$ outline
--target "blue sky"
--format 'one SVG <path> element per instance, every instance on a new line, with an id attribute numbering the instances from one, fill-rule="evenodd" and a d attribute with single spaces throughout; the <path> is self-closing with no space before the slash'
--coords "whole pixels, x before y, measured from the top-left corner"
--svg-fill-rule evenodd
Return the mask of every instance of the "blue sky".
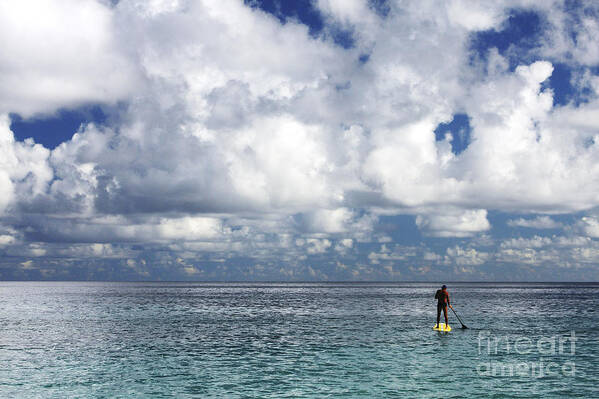
<path id="1" fill-rule="evenodd" d="M 0 279 L 159 280 L 555 281 L 599 280 L 599 147 L 599 49 L 599 7 L 593 1 L 504 2 L 320 0 L 126 1 L 72 0 L 45 4 L 8 1 L 2 13 L 0 123 Z"/>

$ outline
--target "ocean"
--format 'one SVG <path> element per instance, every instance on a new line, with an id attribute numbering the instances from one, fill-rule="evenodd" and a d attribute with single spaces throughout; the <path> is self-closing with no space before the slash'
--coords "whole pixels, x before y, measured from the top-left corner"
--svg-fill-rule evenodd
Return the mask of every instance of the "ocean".
<path id="1" fill-rule="evenodd" d="M 599 383 L 599 283 L 447 283 L 454 307 L 468 329 L 463 329 L 451 310 L 448 318 L 453 329 L 449 334 L 432 331 L 436 316 L 435 292 L 441 284 L 425 283 L 120 283 L 98 282 L 0 282 L 0 398 L 338 398 L 480 398 L 588 398 L 597 396 Z"/>

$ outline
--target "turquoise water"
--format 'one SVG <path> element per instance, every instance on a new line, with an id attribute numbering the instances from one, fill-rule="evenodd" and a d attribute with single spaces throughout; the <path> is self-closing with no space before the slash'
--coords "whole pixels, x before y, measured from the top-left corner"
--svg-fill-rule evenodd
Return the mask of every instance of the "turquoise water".
<path id="1" fill-rule="evenodd" d="M 458 321 L 450 314 L 451 333 L 432 332 L 436 309 L 433 297 L 438 284 L 250 284 L 2 282 L 0 288 L 0 398 L 172 397 L 229 398 L 339 397 L 472 398 L 595 397 L 599 380 L 599 312 L 599 284 L 448 284 L 455 309 L 469 329 L 462 330 Z"/>

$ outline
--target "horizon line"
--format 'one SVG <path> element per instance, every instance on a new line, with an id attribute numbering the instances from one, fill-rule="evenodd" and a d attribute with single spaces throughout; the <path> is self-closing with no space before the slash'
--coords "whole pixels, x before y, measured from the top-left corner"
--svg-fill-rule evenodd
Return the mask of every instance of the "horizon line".
<path id="1" fill-rule="evenodd" d="M 273 284 L 305 284 L 309 283 L 314 284 L 337 284 L 341 283 L 345 284 L 349 283 L 362 284 L 402 284 L 406 283 L 433 284 L 472 284 L 470 283 L 485 284 L 491 283 L 500 284 L 523 284 L 521 283 L 533 284 L 599 284 L 599 281 L 576 281 L 572 280 L 558 281 L 533 281 L 521 280 L 517 281 L 499 280 L 495 281 L 491 280 L 438 281 L 427 281 L 409 280 L 403 281 L 367 280 L 363 281 L 347 280 L 299 280 L 295 281 L 283 280 L 0 280 L 0 283 L 19 282 L 62 282 L 95 283 L 203 283 L 229 283 L 233 284 L 248 283 Z"/>

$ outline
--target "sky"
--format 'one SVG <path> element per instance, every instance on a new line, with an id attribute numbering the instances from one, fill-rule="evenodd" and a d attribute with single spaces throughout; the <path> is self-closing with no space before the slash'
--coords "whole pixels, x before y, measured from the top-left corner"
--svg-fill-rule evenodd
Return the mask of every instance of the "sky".
<path id="1" fill-rule="evenodd" d="M 5 0 L 0 7 L 0 280 L 378 281 L 599 281 L 599 5 L 597 1 L 339 0 Z"/>

